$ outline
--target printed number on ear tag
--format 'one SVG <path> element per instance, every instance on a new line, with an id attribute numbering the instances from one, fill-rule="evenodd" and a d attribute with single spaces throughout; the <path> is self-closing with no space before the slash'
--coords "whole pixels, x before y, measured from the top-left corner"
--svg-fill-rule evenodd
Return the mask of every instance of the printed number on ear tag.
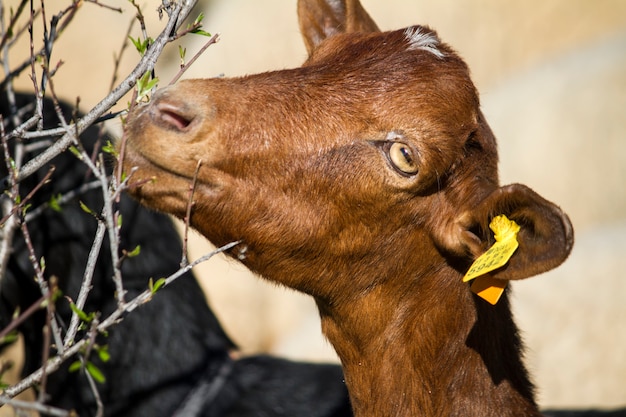
<path id="1" fill-rule="evenodd" d="M 500 215 L 493 218 L 489 226 L 494 233 L 494 237 L 496 241 L 487 251 L 476 259 L 464 277 L 462 282 L 467 282 L 476 278 L 471 287 L 472 291 L 490 303 L 495 305 L 502 294 L 507 284 L 506 281 L 496 279 L 487 274 L 492 271 L 505 265 L 518 247 L 517 237 L 520 227 L 514 221 L 510 220 L 504 215 Z"/>

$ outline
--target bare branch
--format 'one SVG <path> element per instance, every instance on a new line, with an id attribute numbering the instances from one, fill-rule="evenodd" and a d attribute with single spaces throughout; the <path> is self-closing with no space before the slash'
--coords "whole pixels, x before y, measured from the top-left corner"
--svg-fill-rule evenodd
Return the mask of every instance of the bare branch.
<path id="1" fill-rule="evenodd" d="M 103 242 L 106 230 L 106 226 L 103 222 L 99 221 L 95 237 L 90 251 L 84 276 L 75 305 L 79 310 L 83 310 L 88 294 L 91 289 L 92 281 L 97 259 Z M 65 338 L 63 343 L 66 348 L 69 347 L 75 338 L 80 324 L 80 320 L 77 313 L 73 313 L 71 318 L 69 327 L 66 333 Z"/>
<path id="2" fill-rule="evenodd" d="M 92 3 L 101 7 L 107 9 L 120 13 L 124 12 L 123 11 L 121 8 L 118 8 L 101 3 L 99 1 L 95 0 L 84 0 L 87 2 Z"/>
<path id="3" fill-rule="evenodd" d="M 118 303 L 120 309 L 125 304 L 124 297 L 126 292 L 123 286 L 121 270 L 121 263 L 118 252 L 120 247 L 119 232 L 119 213 L 113 213 L 114 200 L 109 192 L 108 181 L 102 182 L 102 189 L 104 201 L 103 214 L 106 224 L 109 236 L 109 241 L 111 249 L 111 257 L 114 273 L 113 278 L 116 288 L 116 296 Z M 101 173 L 96 176 L 100 179 L 102 178 L 107 179 L 103 164 L 100 164 Z"/>
<path id="4" fill-rule="evenodd" d="M 78 353 L 89 341 L 89 336 L 77 342 L 62 353 L 50 359 L 44 367 L 40 368 L 28 376 L 18 383 L 10 387 L 5 390 L 5 397 L 0 397 L 0 405 L 5 404 L 4 398 L 8 397 L 11 398 L 17 395 L 39 381 L 44 371 L 49 373 L 57 370 L 62 363 L 70 357 Z M 97 326 L 97 331 L 102 332 L 123 319 L 124 315 L 133 311 L 138 307 L 151 300 L 154 295 L 150 289 L 147 289 L 132 300 L 116 310 L 111 314 Z M 208 260 L 217 254 L 227 251 L 241 242 L 237 241 L 220 247 L 196 260 L 185 267 L 180 269 L 165 279 L 163 287 L 167 286 L 199 264 Z"/>
<path id="5" fill-rule="evenodd" d="M 167 25 L 147 51 L 133 71 L 106 97 L 102 100 L 84 116 L 76 122 L 75 133 L 80 134 L 107 111 L 120 99 L 135 86 L 136 80 L 147 71 L 152 70 L 165 45 L 169 42 L 170 36 L 182 23 L 189 13 L 195 2 L 194 0 L 184 0 L 174 5 L 170 13 Z M 32 159 L 22 167 L 17 177 L 18 182 L 32 175 L 47 162 L 65 150 L 73 142 L 73 135 L 65 134 L 60 140 L 36 157 Z M 3 188 L 10 186 L 9 179 L 4 179 Z"/>
<path id="6" fill-rule="evenodd" d="M 180 265 L 181 267 L 185 267 L 188 263 L 188 252 L 187 248 L 188 244 L 188 233 L 190 226 L 192 210 L 194 205 L 193 197 L 195 192 L 197 181 L 198 175 L 202 164 L 202 160 L 199 160 L 190 186 L 189 192 L 189 196 L 187 204 L 186 214 L 184 220 L 185 227 L 184 229 L 183 244 L 182 257 Z"/>
<path id="7" fill-rule="evenodd" d="M 78 188 L 61 195 L 56 198 L 56 203 L 61 206 L 74 199 L 78 196 L 101 186 L 100 181 L 96 180 L 91 182 L 83 184 Z M 24 218 L 24 222 L 28 223 L 32 221 L 42 214 L 45 209 L 49 208 L 50 204 L 49 202 L 44 204 L 29 211 Z"/>
<path id="8" fill-rule="evenodd" d="M 0 331 L 0 340 L 1 340 L 12 331 L 14 330 L 37 311 L 41 309 L 44 303 L 48 296 L 43 296 L 36 300 L 32 305 L 16 318 L 5 328 Z"/>
<path id="9" fill-rule="evenodd" d="M 5 214 L 4 216 L 0 221 L 0 227 L 12 216 L 18 211 L 23 209 L 27 204 L 33 196 L 42 186 L 48 182 L 53 173 L 55 168 L 51 166 L 47 173 L 44 177 L 28 194 L 25 198 L 21 200 L 18 204 L 13 206 L 9 213 Z"/>
<path id="10" fill-rule="evenodd" d="M 75 1 L 48 21 L 43 0 L 38 11 L 31 5 L 28 25 L 30 36 L 30 59 L 12 72 L 7 59 L 3 60 L 5 80 L 0 83 L 0 89 L 6 89 L 10 107 L 8 117 L 13 130 L 5 134 L 5 123 L 0 116 L 1 142 L 8 171 L 8 176 L 0 180 L 4 192 L 0 199 L 6 222 L 0 233 L 0 280 L 4 274 L 13 238 L 8 231 L 21 229 L 28 256 L 42 295 L 37 302 L 0 332 L 0 336 L 13 330 L 36 312 L 47 307 L 47 321 L 44 329 L 41 365 L 39 369 L 6 390 L 0 398 L 0 404 L 11 404 L 17 408 L 34 410 L 46 415 L 69 416 L 69 412 L 45 405 L 47 375 L 57 370 L 67 360 L 76 355 L 83 363 L 88 381 L 96 399 L 98 415 L 102 415 L 104 410 L 94 378 L 89 372 L 89 355 L 101 348 L 95 344 L 96 336 L 123 320 L 125 316 L 153 298 L 158 289 L 168 285 L 200 263 L 219 253 L 230 249 L 240 242 L 235 242 L 220 248 L 191 263 L 187 259 L 187 235 L 193 208 L 193 200 L 200 163 L 190 187 L 183 255 L 181 268 L 169 277 L 159 280 L 160 286 L 151 286 L 130 301 L 126 300 L 121 268 L 126 252 L 120 246 L 120 232 L 121 222 L 118 206 L 120 195 L 125 190 L 140 183 L 129 184 L 134 170 L 123 178 L 121 169 L 112 175 L 107 174 L 100 145 L 96 145 L 90 156 L 84 148 L 78 136 L 89 127 L 103 119 L 119 116 L 105 113 L 136 85 L 137 79 L 147 72 L 152 72 L 158 58 L 166 44 L 191 31 L 199 29 L 199 20 L 186 30 L 178 31 L 195 4 L 195 0 L 165 0 L 159 10 L 169 14 L 164 29 L 150 44 L 137 65 L 116 87 L 120 60 L 129 42 L 123 43 L 118 55 L 114 56 L 115 68 L 111 82 L 111 92 L 83 116 L 67 120 L 67 112 L 62 110 L 56 97 L 53 78 L 57 66 L 51 65 L 51 54 L 55 42 L 84 2 Z M 75 305 L 77 309 L 72 313 L 67 330 L 63 333 L 55 315 L 53 296 L 56 292 L 56 282 L 53 276 L 46 282 L 45 260 L 31 240 L 28 223 L 40 216 L 53 200 L 55 204 L 64 204 L 78 195 L 100 187 L 103 201 L 101 211 L 93 213 L 98 223 L 91 245 Z M 20 182 L 37 172 L 73 144 L 77 147 L 79 159 L 88 167 L 88 174 L 80 187 L 55 196 L 27 213 L 25 209 L 44 184 L 52 178 L 52 169 L 29 190 L 25 198 L 20 199 Z M 106 236 L 110 245 L 106 250 L 112 264 L 117 308 L 102 321 L 92 320 L 90 331 L 80 337 L 81 314 L 93 285 L 96 267 Z M 35 101 L 30 105 L 18 110 L 12 88 L 12 78 L 30 66 Z M 43 94 L 51 98 L 61 127 L 43 129 Z M 36 383 L 40 388 L 39 400 L 33 404 L 16 401 L 11 398 Z M 44 44 L 40 51 L 36 50 L 32 30 L 35 18 L 43 22 Z M 3 25 L 0 46 L 4 58 L 8 58 L 8 47 L 16 40 Z M 187 64 L 182 66 L 174 81 L 178 79 L 210 45 L 219 39 L 215 34 Z M 148 39 L 143 16 L 139 7 L 131 0 L 136 9 L 144 38 Z M 84 0 L 99 6 L 119 11 L 96 0 Z M 122 166 L 124 137 L 119 152 L 118 167 Z M 9 22 L 10 31 L 14 31 L 18 21 L 16 17 Z M 29 161 L 25 159 L 26 152 L 32 154 L 44 150 Z M 21 0 L 20 7 L 24 11 L 28 0 Z M 45 137 L 50 139 L 29 142 Z M 132 23 L 125 38 L 129 37 Z M 88 183 L 91 175 L 96 178 Z"/>
<path id="11" fill-rule="evenodd" d="M 177 74 L 173 78 L 170 82 L 170 85 L 176 83 L 188 68 L 197 60 L 199 56 L 203 54 L 207 48 L 213 44 L 217 43 L 219 40 L 219 33 L 214 34 L 198 52 L 192 58 L 187 64 L 181 66 L 181 68 Z"/>
<path id="12" fill-rule="evenodd" d="M 21 0 L 20 3 L 15 10 L 7 28 L 2 27 L 2 37 L 0 41 L 0 48 L 4 48 L 10 38 L 12 37 L 11 34 L 15 35 L 15 26 L 19 18 L 29 0 Z M 3 5 L 0 9 L 1 12 L 0 17 L 0 21 L 1 19 L 4 26 L 4 8 Z"/>
<path id="13" fill-rule="evenodd" d="M 32 243 L 30 235 L 26 223 L 22 222 L 21 225 L 22 234 L 28 250 L 29 255 L 29 259 L 35 271 L 35 282 L 38 284 L 42 294 L 46 297 L 50 297 L 54 294 L 54 290 L 56 285 L 56 280 L 50 280 L 50 284 L 46 281 L 44 276 L 45 262 L 45 258 L 38 259 Z M 59 352 L 63 350 L 60 328 L 54 315 L 50 320 L 49 324 Z M 49 289 L 51 284 L 53 286 L 53 290 Z"/>
<path id="14" fill-rule="evenodd" d="M 45 415 L 56 417 L 69 417 L 73 416 L 73 413 L 62 409 L 34 402 L 18 400 L 13 399 L 6 395 L 0 395 L 0 403 L 7 404 L 19 409 L 36 411 L 41 413 Z"/>

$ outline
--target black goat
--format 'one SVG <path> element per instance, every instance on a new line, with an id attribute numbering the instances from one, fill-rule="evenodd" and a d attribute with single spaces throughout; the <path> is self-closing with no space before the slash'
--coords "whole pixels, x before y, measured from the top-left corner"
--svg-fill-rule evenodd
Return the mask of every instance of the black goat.
<path id="1" fill-rule="evenodd" d="M 101 342 L 108 345 L 111 359 L 105 363 L 90 357 L 105 375 L 106 383 L 98 385 L 106 416 L 352 416 L 340 366 L 298 363 L 267 356 L 255 356 L 232 360 L 230 353 L 235 347 L 208 306 L 200 287 L 190 272 L 154 295 L 152 300 L 124 318 Z M 35 252 L 46 260 L 45 277 L 56 276 L 64 294 L 76 300 L 98 221 L 79 207 L 79 200 L 96 212 L 100 212 L 103 204 L 101 189 L 95 189 L 84 193 L 58 211 L 47 209 L 28 224 Z M 121 230 L 121 247 L 131 250 L 141 244 L 141 255 L 123 261 L 122 272 L 128 300 L 146 289 L 150 277 L 156 279 L 170 275 L 179 268 L 182 244 L 169 217 L 145 209 L 124 195 L 119 203 L 124 225 Z M 0 329 L 8 325 L 17 306 L 23 311 L 41 297 L 40 289 L 33 279 L 34 273 L 23 237 L 18 230 L 13 241 L 13 251 L 0 290 Z M 91 179 L 87 167 L 69 152 L 65 152 L 20 185 L 21 195 L 25 195 L 46 175 L 50 164 L 56 167 L 52 180 L 35 194 L 31 204 L 37 208 L 55 195 L 76 189 Z M 96 409 L 95 398 L 82 372 L 68 372 L 68 364 L 48 377 L 47 392 L 51 405 L 74 410 L 81 416 L 92 416 Z M 100 255 L 85 312 L 101 311 L 105 317 L 116 308 L 109 246 L 105 239 Z M 45 314 L 42 310 L 19 327 L 25 341 L 25 375 L 41 366 Z M 99 146 L 97 128 L 89 128 L 80 139 L 88 154 Z M 56 302 L 56 311 L 62 323 L 69 323 L 71 310 L 64 298 Z M 50 102 L 45 102 L 45 128 L 57 127 L 58 119 Z M 18 95 L 18 107 L 22 108 L 34 102 L 30 95 Z M 10 120 L 7 100 L 2 96 L 0 110 L 5 120 Z M 0 169 L 3 178 L 7 174 L 4 160 Z M 64 106 L 63 111 L 69 116 L 71 108 Z"/>

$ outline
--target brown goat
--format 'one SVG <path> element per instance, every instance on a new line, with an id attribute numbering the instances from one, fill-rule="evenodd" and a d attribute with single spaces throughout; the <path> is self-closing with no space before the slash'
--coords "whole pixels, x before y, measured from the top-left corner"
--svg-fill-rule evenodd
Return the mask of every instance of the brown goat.
<path id="1" fill-rule="evenodd" d="M 504 281 L 524 278 L 555 268 L 568 256 L 574 240 L 570 220 L 560 209 L 523 185 L 498 186 L 496 141 L 479 108 L 479 99 L 464 62 L 426 26 L 381 33 L 358 1 L 299 0 L 298 13 L 309 56 L 303 67 L 230 79 L 187 80 L 162 90 L 146 105 L 129 115 L 124 169 L 137 168 L 133 179 L 156 178 L 131 192 L 144 204 L 179 217 L 185 216 L 191 180 L 200 161 L 191 224 L 217 246 L 233 241 L 242 242 L 231 254 L 261 276 L 314 296 L 319 308 L 323 330 L 341 358 L 355 416 L 539 416 L 531 383 L 521 359 L 521 344 L 506 295 L 494 306 L 474 295 L 461 279 L 474 260 L 494 243 L 488 225 L 493 217 L 502 213 L 520 224 L 519 248 L 507 264 L 490 275 Z"/>

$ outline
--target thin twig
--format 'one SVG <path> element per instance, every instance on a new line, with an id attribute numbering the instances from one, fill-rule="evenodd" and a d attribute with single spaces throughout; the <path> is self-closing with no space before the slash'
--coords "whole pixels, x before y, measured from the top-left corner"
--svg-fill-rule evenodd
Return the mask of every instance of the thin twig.
<path id="1" fill-rule="evenodd" d="M 75 312 L 72 316 L 69 328 L 62 341 L 58 323 L 53 314 L 53 284 L 47 285 L 43 278 L 44 266 L 39 264 L 30 237 L 27 225 L 28 221 L 38 216 L 48 204 L 44 204 L 26 215 L 22 227 L 29 255 L 43 295 L 39 303 L 30 308 L 33 312 L 40 308 L 43 300 L 48 300 L 48 327 L 57 349 L 55 355 L 49 359 L 51 339 L 44 337 L 44 350 L 43 363 L 40 369 L 5 391 L 7 395 L 0 397 L 0 404 L 10 403 L 21 408 L 34 409 L 49 415 L 66 416 L 71 413 L 37 404 L 21 404 L 10 398 L 35 383 L 44 384 L 41 391 L 44 396 L 46 376 L 57 369 L 65 360 L 78 353 L 86 354 L 94 343 L 96 335 L 122 320 L 126 315 L 155 296 L 152 290 L 148 289 L 130 301 L 125 301 L 119 258 L 120 242 L 116 203 L 122 191 L 137 184 L 128 184 L 134 170 L 122 181 L 121 175 L 110 178 L 106 175 L 101 153 L 99 160 L 86 155 L 78 138 L 87 127 L 108 116 L 102 116 L 135 85 L 137 79 L 147 71 L 152 71 L 157 59 L 165 45 L 177 37 L 176 32 L 195 4 L 194 0 L 165 1 L 160 9 L 166 11 L 169 17 L 165 28 L 148 49 L 133 71 L 99 103 L 84 116 L 71 124 L 66 122 L 58 104 L 52 80 L 54 69 L 50 67 L 52 47 L 56 39 L 76 13 L 80 2 L 74 2 L 64 11 L 54 16 L 47 31 L 44 4 L 42 0 L 42 9 L 36 12 L 32 8 L 29 24 L 31 31 L 31 59 L 27 62 L 30 66 L 36 95 L 36 108 L 32 117 L 23 124 L 19 119 L 14 96 L 8 98 L 15 111 L 10 112 L 13 118 L 12 125 L 19 126 L 7 135 L 2 130 L 2 139 L 5 145 L 8 139 L 15 139 L 14 163 L 9 171 L 9 176 L 2 180 L 3 188 L 10 188 L 9 197 L 2 199 L 9 204 L 5 212 L 17 213 L 39 188 L 33 189 L 20 205 L 17 199 L 20 181 L 36 172 L 53 158 L 73 144 L 77 146 L 85 163 L 97 180 L 80 187 L 101 187 L 104 203 L 76 304 L 79 309 L 83 308 L 90 289 L 96 262 L 108 230 L 118 305 L 115 311 L 102 322 L 93 322 L 93 331 L 76 342 L 79 318 Z M 22 140 L 58 135 L 62 137 L 43 152 L 22 166 L 24 151 Z M 43 93 L 44 89 L 51 94 L 62 128 L 43 130 Z M 208 254 L 189 264 L 185 254 L 183 267 L 165 279 L 164 287 L 196 266 L 218 253 L 231 249 L 240 242 L 234 242 Z M 44 46 L 39 53 L 35 53 L 32 31 L 34 18 L 39 12 L 42 16 L 44 27 Z M 43 78 L 37 82 L 35 67 L 35 56 L 44 57 Z M 98 413 L 102 415 L 103 409 L 95 383 L 87 373 L 92 390 L 98 402 Z M 217 40 L 216 34 L 180 72 L 179 77 L 209 45 Z M 196 178 L 190 190 L 187 227 L 191 218 Z M 5 70 L 5 81 L 1 83 L 10 91 L 12 74 L 7 66 Z M 81 191 L 72 191 L 59 198 L 57 202 L 71 198 Z M 11 244 L 12 239 L 5 239 L 6 235 L 0 237 L 0 244 Z M 28 132 L 35 124 L 39 124 L 38 132 Z M 5 146 L 6 162 L 10 160 L 8 146 Z M 19 222 L 19 216 L 13 215 L 8 220 Z M 85 0 L 107 8 L 96 0 Z M 6 261 L 2 261 L 0 268 L 6 267 Z M 114 73 L 112 86 L 118 78 Z M 126 47 L 124 43 L 118 59 Z M 143 25 L 144 37 L 148 38 Z M 200 168 L 198 163 L 196 177 Z"/>
<path id="2" fill-rule="evenodd" d="M 18 170 L 21 169 L 24 156 L 24 147 L 21 141 L 17 140 L 14 147 L 14 155 L 12 158 L 9 150 L 7 140 L 4 131 L 4 124 L 3 122 L 1 127 L 2 135 L 2 141 L 3 151 L 9 174 L 7 179 L 8 183 L 5 189 L 10 188 L 10 199 L 3 198 L 1 204 L 3 209 L 2 214 L 9 216 L 8 221 L 3 224 L 3 232 L 0 236 L 0 282 L 5 275 L 14 235 L 19 226 L 19 222 L 16 216 L 12 216 L 9 214 L 14 212 L 19 196 L 19 184 L 17 180 Z M 21 117 L 17 108 L 15 94 L 13 90 L 13 86 L 11 82 L 7 82 L 5 89 L 7 96 L 13 126 L 22 126 Z M 8 46 L 5 44 L 3 48 L 3 53 L 4 57 L 3 61 L 5 74 L 8 80 L 9 71 L 9 61 Z M 4 35 L 7 31 L 4 25 L 4 19 L 1 19 L 0 26 Z M 34 20 L 32 11 L 31 10 L 30 23 Z M 28 28 L 33 28 L 31 23 Z M 32 29 L 31 31 L 31 42 L 32 40 Z M 10 165 L 12 160 L 13 166 Z"/>
<path id="3" fill-rule="evenodd" d="M 85 1 L 99 6 L 105 9 L 106 9 L 120 13 L 123 13 L 123 9 L 122 8 L 118 8 L 108 5 L 98 2 L 100 1 L 94 0 L 85 0 Z"/>
<path id="4" fill-rule="evenodd" d="M 43 130 L 44 123 L 43 110 L 44 103 L 43 105 L 44 92 L 39 89 L 37 81 L 37 77 L 35 67 L 35 61 L 34 58 L 31 62 L 31 78 L 33 85 L 33 94 L 35 98 L 35 109 L 34 116 L 37 120 L 37 130 Z M 30 34 L 31 50 L 31 56 L 32 56 L 34 47 L 32 30 Z"/>
<path id="5" fill-rule="evenodd" d="M 51 166 L 50 168 L 42 180 L 28 193 L 26 197 L 21 200 L 19 204 L 14 205 L 10 212 L 5 215 L 0 221 L 0 227 L 12 216 L 18 211 L 23 209 L 29 202 L 36 192 L 44 185 L 49 182 L 50 178 L 55 170 L 55 166 Z"/>
<path id="6" fill-rule="evenodd" d="M 0 283 L 5 275 L 7 264 L 12 251 L 11 248 L 15 232 L 19 225 L 17 216 L 10 216 L 8 220 L 0 230 Z M 15 197 L 19 192 L 17 183 L 13 182 L 9 196 L 6 195 L 0 196 L 0 207 L 2 210 L 2 214 L 7 214 L 12 213 L 15 206 Z M 5 161 L 10 175 L 16 175 L 15 171 L 11 166 L 11 159 L 5 135 L 1 135 Z M 0 131 L 4 132 L 3 124 L 0 123 Z"/>
<path id="7" fill-rule="evenodd" d="M 185 267 L 188 263 L 188 232 L 190 227 L 191 219 L 192 209 L 194 205 L 193 198 L 195 191 L 197 183 L 198 175 L 202 164 L 202 160 L 198 160 L 194 175 L 189 189 L 189 194 L 184 222 L 185 226 L 184 231 L 183 244 L 182 257 L 180 265 L 181 267 Z"/>
<path id="8" fill-rule="evenodd" d="M 16 318 L 11 321 L 5 328 L 0 331 L 0 340 L 1 340 L 12 331 L 18 327 L 36 312 L 42 308 L 43 308 L 43 304 L 47 298 L 47 295 L 42 296 Z"/>
<path id="9" fill-rule="evenodd" d="M 119 226 L 119 212 L 113 212 L 114 201 L 110 193 L 108 182 L 102 182 L 102 189 L 104 202 L 102 214 L 106 223 L 108 232 L 112 264 L 113 266 L 113 279 L 116 289 L 115 295 L 118 302 L 118 307 L 124 306 L 125 301 L 124 299 L 126 291 L 123 285 L 121 270 L 121 262 L 118 251 L 120 247 Z M 107 178 L 103 162 L 100 165 L 101 173 L 96 175 L 99 179 L 103 178 Z"/>
<path id="10" fill-rule="evenodd" d="M 117 160 L 117 164 L 115 176 L 113 184 L 116 189 L 120 189 L 124 174 L 123 169 L 123 164 L 126 150 L 127 136 L 126 132 L 124 132 L 118 144 L 119 148 Z M 115 196 L 114 201 L 117 203 L 119 203 L 121 197 L 121 193 Z M 127 176 L 125 180 L 127 183 L 130 179 L 132 172 L 127 174 Z M 134 97 L 132 102 L 134 104 Z"/>
<path id="11" fill-rule="evenodd" d="M 21 227 L 22 233 L 29 255 L 29 259 L 35 271 L 35 282 L 39 285 L 42 295 L 48 297 L 51 293 L 50 287 L 44 277 L 45 259 L 42 257 L 40 261 L 37 260 L 37 256 L 33 245 L 27 225 L 23 222 L 21 222 Z M 63 348 L 60 327 L 57 322 L 56 317 L 51 318 L 50 326 L 55 343 L 58 351 L 62 352 Z"/>
<path id="12" fill-rule="evenodd" d="M 216 34 L 212 36 L 198 52 L 191 58 L 187 64 L 181 66 L 181 67 L 177 74 L 173 78 L 170 82 L 169 85 L 176 83 L 187 69 L 197 60 L 199 56 L 203 54 L 204 52 L 209 46 L 218 42 L 220 34 L 216 32 Z"/>
<path id="13" fill-rule="evenodd" d="M 26 68 L 32 67 L 35 61 L 40 57 L 45 59 L 46 49 L 45 45 L 36 52 L 34 52 L 34 43 L 32 37 L 32 31 L 34 20 L 42 11 L 41 9 L 35 10 L 31 6 L 31 13 L 30 20 L 27 27 L 31 35 L 31 53 L 29 57 L 9 73 L 0 83 L 0 91 L 6 89 L 7 85 L 11 84 L 12 80 L 19 76 Z M 69 13 L 73 9 L 81 5 L 81 1 L 75 1 L 62 12 L 56 15 L 55 18 L 59 20 L 64 18 L 60 25 L 57 25 L 55 39 L 57 40 L 71 22 L 75 15 L 75 13 Z M 11 42 L 11 46 L 17 40 L 17 38 Z M 69 16 L 65 16 L 68 12 Z"/>
<path id="14" fill-rule="evenodd" d="M 0 48 L 4 48 L 5 45 L 9 39 L 11 33 L 15 34 L 14 28 L 16 24 L 18 19 L 23 11 L 25 7 L 29 0 L 21 0 L 19 5 L 17 7 L 13 12 L 7 28 L 2 28 L 2 37 L 0 41 Z M 0 18 L 4 23 L 4 9 L 3 4 L 0 9 L 2 12 L 2 16 Z"/>
<path id="15" fill-rule="evenodd" d="M 176 3 L 166 26 L 131 73 L 109 94 L 80 119 L 76 123 L 76 131 L 80 134 L 93 123 L 134 87 L 136 80 L 148 70 L 153 68 L 159 55 L 164 47 L 170 40 L 170 34 L 178 27 L 187 16 L 195 3 L 195 0 L 189 0 Z M 60 140 L 43 152 L 29 161 L 21 168 L 17 177 L 17 181 L 21 181 L 33 174 L 46 163 L 69 147 L 73 140 L 73 135 L 65 134 Z M 7 186 L 7 179 L 5 179 L 3 189 Z"/>
<path id="16" fill-rule="evenodd" d="M 26 135 L 26 131 L 36 125 L 41 119 L 39 115 L 34 115 L 24 122 L 19 126 L 11 131 L 7 136 L 7 139 L 17 138 L 18 139 L 24 138 L 27 134 Z"/>
<path id="17" fill-rule="evenodd" d="M 13 33 L 12 39 L 7 42 L 7 46 L 10 48 L 14 46 L 25 32 L 30 30 L 31 26 L 31 21 L 33 20 L 29 20 L 29 21 L 22 26 L 22 27 L 17 30 L 16 29 Z M 32 11 L 33 19 L 39 16 L 41 10 L 37 9 Z"/>
<path id="18" fill-rule="evenodd" d="M 56 417 L 69 417 L 75 415 L 71 412 L 55 407 L 35 402 L 26 401 L 13 399 L 6 395 L 0 395 L 0 403 L 10 405 L 17 409 L 30 410 L 38 412 L 44 415 Z"/>
<path id="19" fill-rule="evenodd" d="M 60 136 L 66 133 L 66 129 L 62 127 L 33 131 L 27 131 L 31 128 L 40 120 L 39 116 L 33 116 L 18 127 L 14 129 L 7 135 L 7 139 L 11 139 L 15 138 L 28 140 L 49 137 L 51 138 Z M 95 120 L 93 124 L 98 124 L 124 115 L 128 112 L 125 110 L 121 110 L 112 113 L 108 113 Z"/>
<path id="20" fill-rule="evenodd" d="M 149 39 L 145 23 L 145 19 L 141 10 L 141 7 L 134 1 L 136 0 L 129 0 L 129 1 L 136 11 L 136 18 L 138 22 L 139 20 L 141 32 L 144 39 Z M 160 14 L 158 18 L 161 18 L 161 14 Z M 159 14 L 160 10 L 162 9 L 159 9 Z"/>
<path id="21" fill-rule="evenodd" d="M 96 404 L 96 412 L 95 417 L 102 417 L 104 413 L 104 405 L 100 393 L 92 375 L 88 372 L 84 372 L 95 400 Z M 84 363 L 85 359 L 81 358 Z"/>
<path id="22" fill-rule="evenodd" d="M 49 287 L 50 289 L 47 295 L 46 304 L 47 315 L 46 316 L 46 323 L 43 328 L 42 359 L 42 363 L 46 363 L 50 354 L 50 348 L 52 344 L 52 339 L 53 335 L 51 335 L 54 319 L 54 313 L 55 309 L 54 300 L 54 295 L 58 289 L 58 280 L 56 277 L 52 276 L 49 281 Z M 44 369 L 40 383 L 39 396 L 39 402 L 44 403 L 46 398 L 47 374 Z"/>
<path id="23" fill-rule="evenodd" d="M 96 264 L 104 238 L 106 230 L 106 225 L 99 220 L 97 229 L 88 258 L 84 276 L 75 304 L 78 309 L 82 311 L 86 302 L 88 294 L 91 289 L 93 276 Z M 77 313 L 75 312 L 71 316 L 70 324 L 66 333 L 63 345 L 68 348 L 75 339 L 80 323 L 80 319 Z"/>
<path id="24" fill-rule="evenodd" d="M 100 187 L 100 180 L 94 180 L 66 193 L 55 198 L 56 203 L 60 206 L 66 205 L 66 203 L 87 192 Z M 50 207 L 50 203 L 47 202 L 33 209 L 29 210 L 24 218 L 24 222 L 28 223 L 32 221 L 41 215 L 44 211 Z"/>

